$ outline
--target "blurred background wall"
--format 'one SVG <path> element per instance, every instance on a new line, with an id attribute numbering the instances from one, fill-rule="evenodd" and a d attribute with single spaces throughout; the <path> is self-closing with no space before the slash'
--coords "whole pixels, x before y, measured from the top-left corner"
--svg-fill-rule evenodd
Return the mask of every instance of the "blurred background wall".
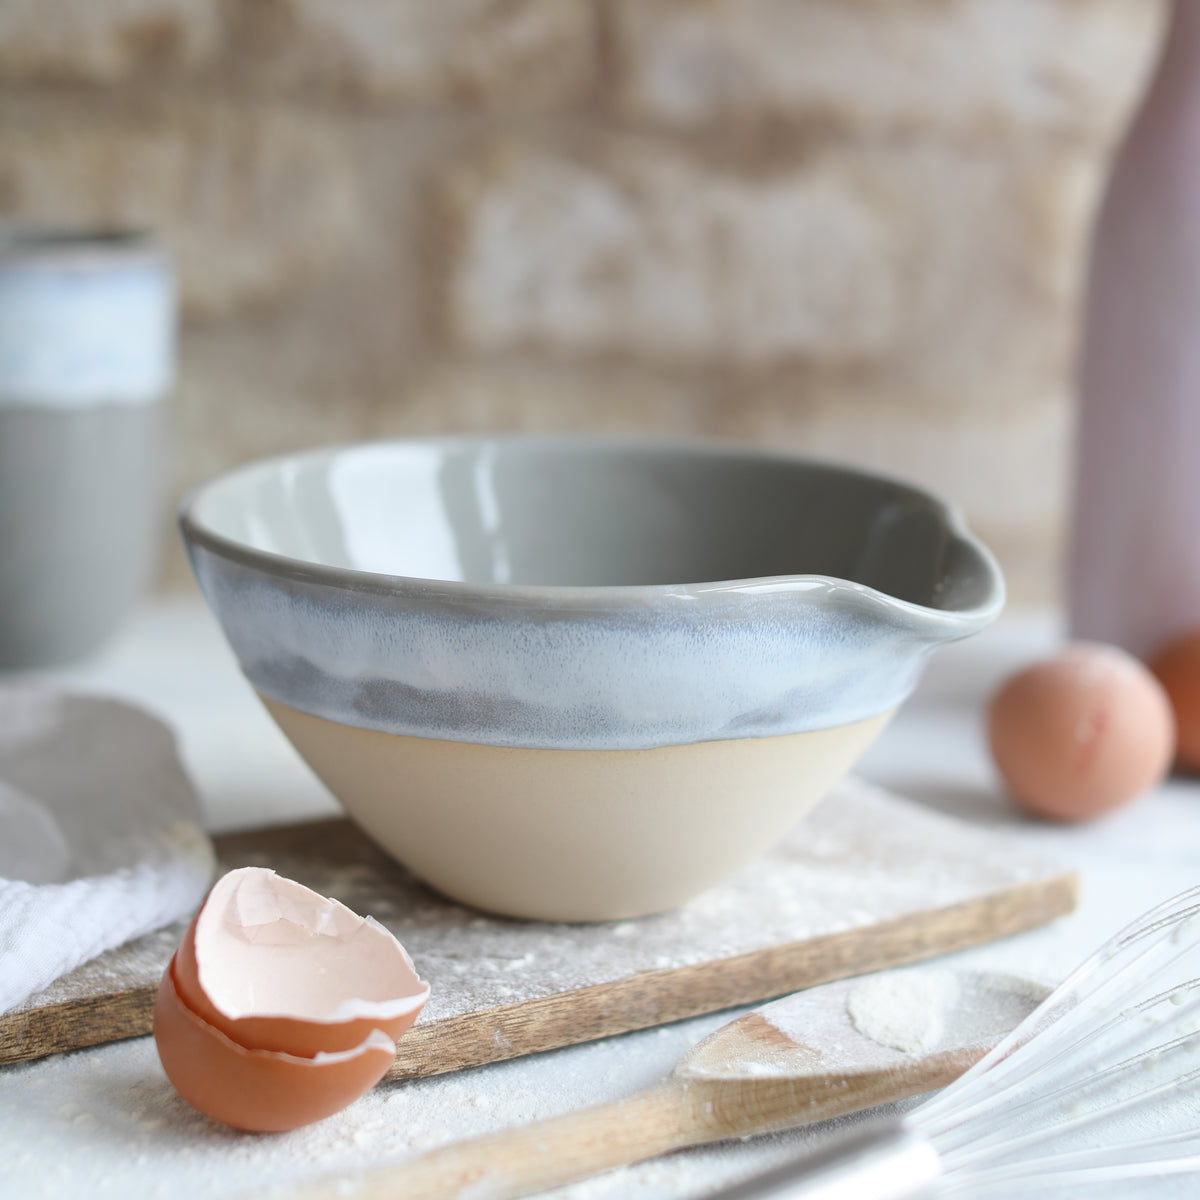
<path id="1" fill-rule="evenodd" d="M 1105 164 L 1155 52 L 1163 13 L 1147 0 L 0 0 L 0 214 L 51 222 L 150 226 L 173 251 L 181 276 L 183 314 L 172 494 L 228 465 L 276 450 L 361 437 L 464 430 L 553 429 L 717 435 L 884 468 L 936 488 L 958 502 L 1001 557 L 1017 602 L 1056 598 L 1070 454 L 1072 361 L 1088 224 Z M 162 586 L 191 586 L 173 536 Z"/>

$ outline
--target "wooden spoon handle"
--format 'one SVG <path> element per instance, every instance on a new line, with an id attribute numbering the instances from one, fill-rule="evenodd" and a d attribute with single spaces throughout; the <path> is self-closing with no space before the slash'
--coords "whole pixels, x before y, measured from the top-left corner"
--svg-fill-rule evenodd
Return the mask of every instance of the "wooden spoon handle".
<path id="1" fill-rule="evenodd" d="M 670 1079 L 662 1085 L 621 1100 L 450 1145 L 405 1163 L 336 1180 L 326 1180 L 297 1194 L 297 1200 L 327 1200 L 330 1195 L 361 1200 L 447 1200 L 460 1195 L 485 1194 L 489 1200 L 512 1200 L 713 1137 L 695 1119 L 685 1085 Z"/>
<path id="2" fill-rule="evenodd" d="M 817 1073 L 809 1076 L 706 1079 L 677 1075 L 632 1097 L 449 1145 L 406 1162 L 347 1177 L 320 1180 L 296 1193 L 296 1200 L 328 1200 L 331 1195 L 359 1200 L 443 1200 L 478 1195 L 493 1200 L 512 1200 L 675 1150 L 730 1137 L 760 1133 L 819 1121 L 940 1087 L 957 1077 L 983 1051 L 973 1050 L 918 1058 L 905 1070 L 881 1070 L 850 1076 Z"/>

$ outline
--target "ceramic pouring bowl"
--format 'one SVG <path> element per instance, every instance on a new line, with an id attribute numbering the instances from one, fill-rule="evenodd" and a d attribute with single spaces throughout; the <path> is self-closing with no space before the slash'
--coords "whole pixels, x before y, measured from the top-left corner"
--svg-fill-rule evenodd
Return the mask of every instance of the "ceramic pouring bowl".
<path id="1" fill-rule="evenodd" d="M 299 752 L 367 833 L 432 887 L 463 903 L 510 915 L 556 920 L 615 920 L 670 909 L 738 870 L 780 839 L 850 767 L 913 687 L 931 650 L 988 625 L 1003 605 L 1003 580 L 993 559 L 947 504 L 911 486 L 849 469 L 718 444 L 513 437 L 380 442 L 300 453 L 243 466 L 201 487 L 184 502 L 180 520 L 195 574 L 249 680 Z"/>

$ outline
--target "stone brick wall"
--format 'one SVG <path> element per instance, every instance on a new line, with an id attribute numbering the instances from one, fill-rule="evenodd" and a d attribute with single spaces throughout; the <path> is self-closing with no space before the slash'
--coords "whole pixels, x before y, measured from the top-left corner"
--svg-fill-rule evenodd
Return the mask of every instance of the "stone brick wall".
<path id="1" fill-rule="evenodd" d="M 0 0 L 0 216 L 153 227 L 179 262 L 185 319 L 176 410 L 175 493 L 220 468 L 268 452 L 335 440 L 436 431 L 533 428 L 720 435 L 885 468 L 937 488 L 957 501 L 1001 556 L 1017 600 L 1055 596 L 1070 442 L 1073 343 L 1084 247 L 1098 180 L 1160 37 L 1162 9 L 1154 0 L 53 0 Z M 172 538 L 164 585 L 186 586 L 186 568 Z"/>

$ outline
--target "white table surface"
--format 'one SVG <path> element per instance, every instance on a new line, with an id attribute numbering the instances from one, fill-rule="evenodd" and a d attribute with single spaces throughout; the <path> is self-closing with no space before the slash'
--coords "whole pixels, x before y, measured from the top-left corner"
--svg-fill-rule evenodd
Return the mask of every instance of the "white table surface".
<path id="1" fill-rule="evenodd" d="M 312 1128 L 283 1135 L 248 1135 L 222 1129 L 189 1110 L 166 1083 L 149 1037 L 0 1069 L 0 1197 L 226 1197 L 267 1194 L 316 1175 L 399 1159 L 448 1141 L 621 1096 L 664 1077 L 689 1046 L 733 1015 L 722 1014 L 436 1079 L 384 1085 L 350 1109 Z M 1100 942 L 1150 906 L 1200 881 L 1200 783 L 1174 779 L 1110 818 L 1087 826 L 1060 827 L 1026 820 L 1014 811 L 995 783 L 982 739 L 981 706 L 1003 675 L 1054 647 L 1060 636 L 1052 613 L 1015 613 L 978 637 L 939 652 L 920 687 L 858 768 L 858 774 L 969 822 L 1009 830 L 1029 846 L 1080 872 L 1079 910 L 1049 926 L 953 957 L 958 961 L 1059 979 Z M 72 688 L 130 698 L 172 722 L 214 831 L 336 813 L 336 805 L 275 729 L 242 679 L 215 625 L 198 600 L 186 598 L 148 605 L 109 647 L 86 663 L 42 675 Z M 831 1131 L 820 1127 L 668 1156 L 554 1192 L 558 1200 L 694 1197 L 820 1142 Z M 1131 1184 L 1104 1195 L 1143 1196 L 1143 1185 Z"/>

